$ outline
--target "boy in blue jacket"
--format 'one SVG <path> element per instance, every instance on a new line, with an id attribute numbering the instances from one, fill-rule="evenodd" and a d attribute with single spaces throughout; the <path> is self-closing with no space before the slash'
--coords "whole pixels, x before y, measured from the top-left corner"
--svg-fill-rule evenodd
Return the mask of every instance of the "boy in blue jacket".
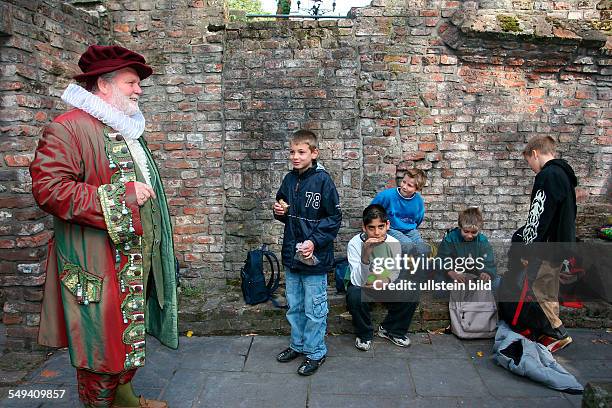
<path id="1" fill-rule="evenodd" d="M 379 204 L 386 210 L 390 223 L 391 227 L 387 233 L 398 240 L 401 244 L 403 254 L 417 256 L 422 254 L 429 255 L 430 251 L 429 247 L 422 238 L 417 228 L 422 223 L 425 212 L 424 202 L 420 192 L 425 185 L 427 179 L 425 173 L 419 169 L 409 169 L 406 173 L 401 182 L 399 187 L 387 189 L 377 194 L 370 204 Z"/>
<path id="2" fill-rule="evenodd" d="M 291 327 L 290 346 L 275 357 L 280 362 L 289 362 L 302 355 L 306 358 L 298 368 L 298 374 L 305 376 L 312 375 L 324 363 L 327 350 L 324 339 L 328 309 L 327 300 L 327 272 L 333 268 L 334 255 L 333 250 L 333 242 L 339 230 L 342 218 L 337 190 L 330 176 L 316 160 L 319 153 L 316 136 L 312 131 L 300 130 L 293 134 L 290 145 L 290 159 L 294 169 L 286 175 L 276 196 L 276 201 L 273 208 L 275 218 L 285 224 L 282 251 L 282 259 L 286 275 L 286 295 L 289 307 L 286 315 Z"/>

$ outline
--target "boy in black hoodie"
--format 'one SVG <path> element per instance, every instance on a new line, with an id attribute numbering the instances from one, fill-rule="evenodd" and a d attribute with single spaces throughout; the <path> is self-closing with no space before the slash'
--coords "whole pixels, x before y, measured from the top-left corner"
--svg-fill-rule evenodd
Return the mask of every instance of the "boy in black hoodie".
<path id="1" fill-rule="evenodd" d="M 278 362 L 288 362 L 300 356 L 306 357 L 298 369 L 298 374 L 306 376 L 314 373 L 325 360 L 327 350 L 324 339 L 328 309 L 327 300 L 327 272 L 332 269 L 334 260 L 333 243 L 341 224 L 341 214 L 338 194 L 332 178 L 316 160 L 319 153 L 316 136 L 312 131 L 300 130 L 293 134 L 290 144 L 290 159 L 294 169 L 286 175 L 276 196 L 276 201 L 273 207 L 274 217 L 285 224 L 282 251 L 282 261 L 285 268 L 286 280 L 286 295 L 289 307 L 286 315 L 291 327 L 291 337 L 289 347 L 277 355 Z"/>
<path id="2" fill-rule="evenodd" d="M 536 174 L 531 196 L 531 204 L 526 225 L 517 231 L 513 240 L 522 240 L 526 249 L 527 275 L 538 303 L 546 319 L 542 323 L 532 322 L 531 327 L 538 341 L 546 346 L 552 353 L 569 345 L 572 341 L 559 318 L 558 292 L 562 258 L 567 255 L 562 248 L 568 246 L 561 244 L 540 244 L 544 243 L 568 243 L 576 241 L 576 230 L 575 221 L 577 208 L 575 190 L 577 179 L 571 166 L 564 160 L 555 158 L 555 141 L 549 136 L 537 136 L 529 140 L 523 151 L 523 155 L 529 166 Z M 513 320 L 518 320 L 516 315 Z"/>

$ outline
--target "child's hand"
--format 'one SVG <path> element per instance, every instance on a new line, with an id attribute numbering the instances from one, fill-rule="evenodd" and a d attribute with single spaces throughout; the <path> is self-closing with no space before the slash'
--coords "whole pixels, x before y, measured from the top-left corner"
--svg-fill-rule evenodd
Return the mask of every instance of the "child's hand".
<path id="1" fill-rule="evenodd" d="M 300 248 L 300 252 L 303 254 L 304 258 L 309 258 L 313 255 L 314 249 L 314 244 L 311 240 L 307 240 L 302 243 L 302 244 Z"/>
<path id="2" fill-rule="evenodd" d="M 385 236 L 378 238 L 370 238 L 366 239 L 363 243 L 361 258 L 363 264 L 369 264 L 369 259 L 374 247 L 382 243 L 386 240 Z"/>
<path id="3" fill-rule="evenodd" d="M 487 274 L 487 273 L 482 272 L 479 276 L 480 280 L 485 281 L 490 281 L 491 279 L 490 275 Z"/>
<path id="4" fill-rule="evenodd" d="M 273 208 L 274 214 L 281 216 L 285 215 L 289 206 L 289 205 L 284 202 L 282 199 L 274 203 Z"/>
<path id="5" fill-rule="evenodd" d="M 386 238 L 386 236 L 381 236 L 383 237 L 375 238 L 376 237 L 368 238 L 365 242 L 365 244 L 370 246 L 374 246 L 381 243 L 385 242 Z"/>
<path id="6" fill-rule="evenodd" d="M 465 283 L 467 283 L 468 280 L 466 276 L 462 274 L 460 274 L 454 271 L 450 271 L 449 273 L 448 271 L 448 276 L 455 281 Z"/>

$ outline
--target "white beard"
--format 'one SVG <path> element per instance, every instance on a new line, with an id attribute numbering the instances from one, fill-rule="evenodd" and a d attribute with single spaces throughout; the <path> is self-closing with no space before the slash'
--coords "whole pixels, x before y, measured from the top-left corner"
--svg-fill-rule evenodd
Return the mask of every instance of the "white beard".
<path id="1" fill-rule="evenodd" d="M 109 103 L 114 107 L 128 116 L 132 116 L 140 111 L 139 107 L 138 102 L 132 100 L 128 97 L 122 94 L 118 87 L 113 83 L 111 81 L 111 87 L 112 91 Z"/>

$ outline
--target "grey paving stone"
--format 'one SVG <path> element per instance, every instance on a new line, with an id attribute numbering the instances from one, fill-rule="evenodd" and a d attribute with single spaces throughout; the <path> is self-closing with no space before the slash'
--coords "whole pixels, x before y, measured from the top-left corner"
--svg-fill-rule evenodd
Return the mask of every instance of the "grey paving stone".
<path id="1" fill-rule="evenodd" d="M 612 381 L 612 361 L 608 360 L 585 360 L 581 361 L 573 360 L 569 360 L 565 358 L 556 356 L 556 360 L 569 372 L 574 375 L 583 386 L 590 381 Z"/>
<path id="2" fill-rule="evenodd" d="M 317 394 L 315 393 L 310 395 L 308 402 L 308 408 L 322 408 L 335 407 L 358 408 L 368 408 L 375 406 L 382 408 L 389 408 L 405 406 L 401 398 L 389 399 L 373 396 L 353 396 L 345 395 L 323 394 Z"/>
<path id="3" fill-rule="evenodd" d="M 167 385 L 160 394 L 160 399 L 167 401 L 168 405 L 173 408 L 188 408 L 192 407 L 194 402 L 202 392 L 206 384 L 210 377 L 218 375 L 218 373 L 214 373 L 183 368 L 180 368 L 172 377 Z"/>
<path id="4" fill-rule="evenodd" d="M 456 400 L 445 399 L 438 401 L 422 399 L 415 399 L 398 396 L 392 397 L 386 397 L 371 395 L 348 395 L 326 394 L 319 394 L 314 389 L 308 401 L 308 408 L 327 408 L 331 407 L 354 408 L 370 408 L 374 407 L 379 408 L 438 408 L 456 408 Z"/>
<path id="5" fill-rule="evenodd" d="M 252 340 L 251 336 L 238 337 L 236 336 L 226 337 L 221 337 L 191 338 L 192 341 L 183 341 L 185 349 L 181 350 L 182 357 L 180 364 L 181 368 L 186 368 L 194 370 L 235 371 L 242 371 Z"/>
<path id="6" fill-rule="evenodd" d="M 195 402 L 193 407 L 236 407 L 255 408 L 260 407 L 264 408 L 277 407 L 290 408 L 297 407 L 302 408 L 306 407 L 307 393 L 309 379 L 297 375 L 289 376 L 285 374 L 267 373 L 240 373 L 226 372 L 224 373 L 215 373 L 208 378 L 206 386 L 200 396 Z"/>
<path id="7" fill-rule="evenodd" d="M 484 385 L 478 373 L 472 364 L 464 360 L 442 359 L 415 359 L 409 361 L 410 370 L 416 387 L 416 392 L 419 396 L 444 397 L 476 397 L 488 395 Z"/>
<path id="8" fill-rule="evenodd" d="M 36 370 L 28 376 L 28 381 L 38 383 L 59 384 L 57 385 L 67 384 L 76 385 L 76 369 L 71 365 L 68 352 L 66 351 L 58 351 L 46 361 Z"/>
<path id="9" fill-rule="evenodd" d="M 253 341 L 243 371 L 247 372 L 266 373 L 296 373 L 297 369 L 303 360 L 300 356 L 293 361 L 285 363 L 279 363 L 276 359 L 276 355 L 288 347 L 289 341 L 289 337 L 259 336 L 254 336 Z"/>
<path id="10" fill-rule="evenodd" d="M 320 394 L 338 394 L 343 393 L 353 395 L 400 396 L 415 396 L 414 389 L 411 379 L 407 361 L 399 358 L 385 358 L 377 357 L 373 359 L 367 358 L 330 357 L 312 378 L 311 389 Z"/>
<path id="11" fill-rule="evenodd" d="M 0 383 L 5 384 L 16 383 L 20 381 L 25 377 L 27 376 L 28 372 L 26 371 L 10 371 L 0 370 Z"/>
<path id="12" fill-rule="evenodd" d="M 572 406 L 569 401 L 562 397 L 548 397 L 544 398 L 472 398 L 461 399 L 458 404 L 458 407 L 463 408 L 571 408 Z"/>
<path id="13" fill-rule="evenodd" d="M 572 405 L 572 407 L 577 408 L 581 408 L 582 406 L 582 395 L 576 395 L 564 394 L 564 398 L 566 398 Z"/>
<path id="14" fill-rule="evenodd" d="M 567 329 L 573 341 L 569 346 L 555 353 L 555 357 L 560 356 L 565 358 L 579 361 L 588 360 L 605 360 L 612 361 L 612 333 L 607 333 L 604 331 L 596 331 L 580 329 Z"/>
<path id="15" fill-rule="evenodd" d="M 492 354 L 492 348 L 489 344 L 483 343 L 478 344 L 463 344 L 466 356 L 471 359 L 484 358 L 489 358 Z M 481 353 L 482 357 L 479 357 Z"/>
<path id="16" fill-rule="evenodd" d="M 466 344 L 469 345 L 485 348 L 489 342 L 486 340 L 461 340 L 451 334 L 444 334 L 440 335 L 434 334 L 430 334 L 429 337 L 437 355 L 452 355 L 464 353 Z"/>
<path id="17" fill-rule="evenodd" d="M 489 393 L 497 397 L 562 397 L 561 393 L 551 389 L 542 384 L 533 381 L 527 378 L 516 375 L 500 366 L 496 365 L 491 357 L 485 356 L 483 357 L 475 357 L 472 361 L 476 370 L 485 384 Z"/>
<path id="18" fill-rule="evenodd" d="M 164 347 L 151 350 L 147 347 L 147 356 L 145 366 L 138 370 L 133 380 L 134 387 L 137 391 L 142 388 L 164 388 L 177 369 L 182 356 L 180 351 L 171 349 Z"/>

